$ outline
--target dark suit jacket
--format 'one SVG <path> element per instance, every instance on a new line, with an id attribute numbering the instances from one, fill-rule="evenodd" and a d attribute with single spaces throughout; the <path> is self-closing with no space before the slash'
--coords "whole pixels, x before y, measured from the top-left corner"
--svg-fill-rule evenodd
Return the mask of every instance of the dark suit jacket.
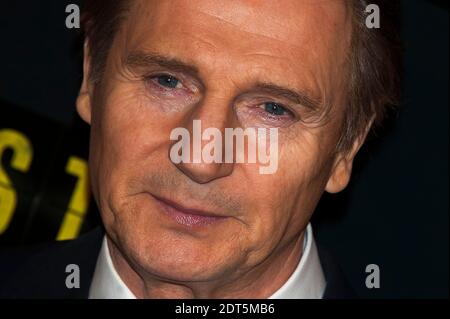
<path id="1" fill-rule="evenodd" d="M 36 245 L 26 248 L 2 250 L 0 254 L 0 298 L 87 298 L 95 267 L 105 230 L 99 227 L 81 236 L 75 240 Z M 328 252 L 318 246 L 320 259 L 327 283 L 324 298 L 331 299 L 354 298 L 354 293 L 344 279 L 341 271 Z M 66 284 L 66 278 L 69 274 L 65 272 L 67 264 L 75 264 L 79 266 L 80 272 L 80 288 L 67 289 Z"/>

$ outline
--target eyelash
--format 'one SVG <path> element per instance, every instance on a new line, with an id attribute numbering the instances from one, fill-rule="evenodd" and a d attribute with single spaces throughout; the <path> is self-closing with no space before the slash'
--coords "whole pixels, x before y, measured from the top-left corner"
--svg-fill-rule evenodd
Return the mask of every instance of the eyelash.
<path id="1" fill-rule="evenodd" d="M 172 79 L 177 81 L 183 85 L 181 80 L 180 80 L 176 77 L 170 74 L 165 74 L 159 74 L 147 76 L 145 77 L 146 81 L 151 81 L 152 83 L 153 84 L 164 90 L 169 91 L 170 91 L 176 88 L 176 87 L 173 88 L 167 87 L 159 83 L 158 82 L 158 78 L 163 77 L 171 78 Z"/>
<path id="2" fill-rule="evenodd" d="M 277 118 L 287 115 L 293 116 L 293 114 L 289 109 L 289 107 L 288 107 L 283 104 L 273 101 L 267 101 L 260 104 L 262 106 L 264 106 L 264 111 L 270 116 Z M 285 114 L 275 114 L 268 111 L 266 111 L 265 106 L 269 105 L 267 104 L 273 104 L 273 106 L 277 108 L 281 108 L 283 113 Z M 262 110 L 262 107 L 261 108 Z"/>

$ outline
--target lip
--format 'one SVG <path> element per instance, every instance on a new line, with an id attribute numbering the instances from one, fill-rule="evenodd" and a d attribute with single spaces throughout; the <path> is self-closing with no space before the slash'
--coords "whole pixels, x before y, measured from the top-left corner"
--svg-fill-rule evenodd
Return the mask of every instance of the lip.
<path id="1" fill-rule="evenodd" d="M 216 215 L 200 210 L 188 208 L 184 207 L 179 204 L 167 199 L 156 196 L 152 194 L 152 196 L 162 209 L 165 215 L 177 223 L 181 225 L 185 226 L 189 228 L 194 228 L 203 227 L 211 225 L 216 224 L 230 217 L 226 216 L 220 216 Z"/>

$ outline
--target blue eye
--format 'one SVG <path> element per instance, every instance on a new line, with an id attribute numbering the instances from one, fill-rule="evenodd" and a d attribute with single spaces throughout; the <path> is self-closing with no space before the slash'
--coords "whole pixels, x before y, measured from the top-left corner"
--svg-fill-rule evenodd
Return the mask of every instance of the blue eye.
<path id="1" fill-rule="evenodd" d="M 279 116 L 284 115 L 290 111 L 287 110 L 282 106 L 281 105 L 274 102 L 266 102 L 265 104 L 264 102 L 264 107 L 265 111 L 273 115 L 277 115 Z"/>
<path id="2" fill-rule="evenodd" d="M 168 75 L 161 75 L 156 77 L 158 84 L 164 87 L 171 88 L 176 88 L 178 85 L 180 81 L 176 78 L 172 76 Z"/>

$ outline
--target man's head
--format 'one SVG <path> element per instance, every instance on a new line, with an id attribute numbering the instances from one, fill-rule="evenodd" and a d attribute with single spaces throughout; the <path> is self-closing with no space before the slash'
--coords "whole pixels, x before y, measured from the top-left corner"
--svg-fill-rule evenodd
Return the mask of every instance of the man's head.
<path id="1" fill-rule="evenodd" d="M 380 93 L 379 80 L 385 80 L 384 89 L 395 85 L 395 78 L 377 69 L 369 93 L 358 86 L 364 75 L 357 67 L 364 69 L 361 51 L 367 49 L 367 38 L 361 37 L 361 7 L 350 1 L 293 0 L 289 1 L 153 1 L 132 0 L 128 1 L 100 1 L 103 11 L 96 11 L 94 0 L 85 17 L 86 35 L 84 79 L 77 103 L 78 112 L 85 121 L 91 124 L 90 170 L 93 190 L 108 234 L 125 261 L 139 276 L 192 285 L 207 283 L 210 290 L 230 285 L 233 281 L 268 267 L 283 267 L 279 260 L 295 260 L 302 234 L 323 192 L 338 192 L 345 188 L 350 178 L 353 159 L 371 126 L 384 113 L 379 106 L 391 101 L 391 92 Z M 272 175 L 261 175 L 255 164 L 227 163 L 173 163 L 168 155 L 174 142 L 169 139 L 172 128 L 184 127 L 191 131 L 193 120 L 201 119 L 203 127 L 227 128 L 278 127 L 278 170 Z M 201 227 L 186 227 L 167 217 L 165 208 L 179 206 L 222 218 Z M 374 71 L 366 65 L 366 72 Z"/>

